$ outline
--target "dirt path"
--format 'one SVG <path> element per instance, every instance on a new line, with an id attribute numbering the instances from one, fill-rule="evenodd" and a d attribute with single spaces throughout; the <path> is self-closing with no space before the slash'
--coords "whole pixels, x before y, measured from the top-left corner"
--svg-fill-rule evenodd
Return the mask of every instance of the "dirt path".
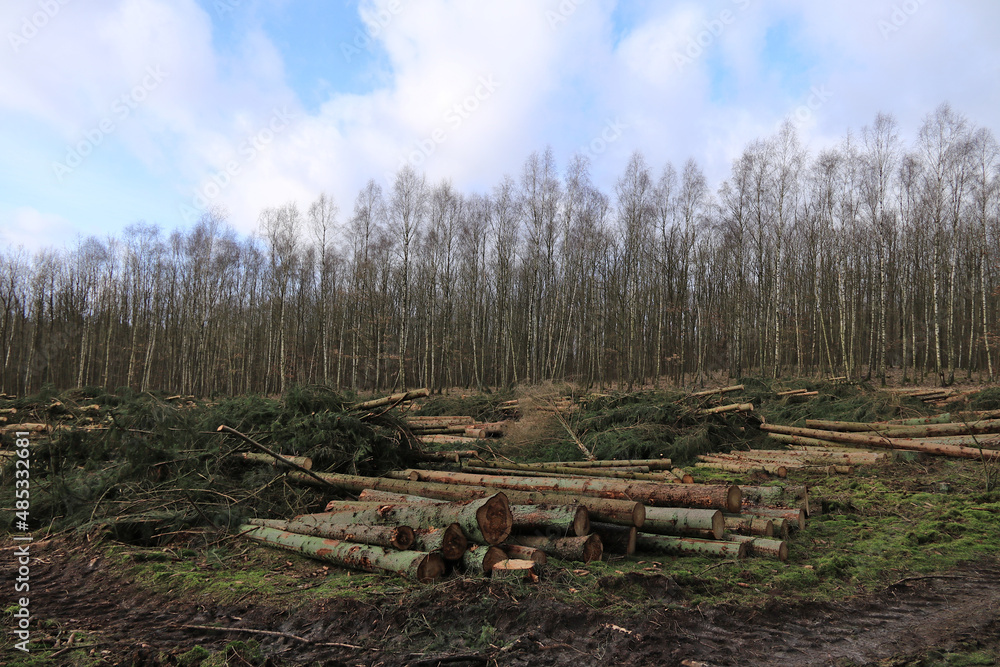
<path id="1" fill-rule="evenodd" d="M 641 622 L 623 620 L 589 608 L 581 609 L 538 597 L 517 599 L 501 587 L 470 580 L 456 582 L 435 599 L 414 604 L 394 598 L 379 606 L 353 601 L 315 603 L 291 613 L 289 607 L 214 604 L 210 601 L 151 595 L 141 583 L 124 579 L 97 551 L 83 554 L 62 542 L 37 547 L 32 567 L 32 605 L 36 626 L 43 618 L 51 622 L 46 632 L 85 630 L 110 664 L 159 665 L 163 654 L 177 654 L 197 645 L 220 648 L 233 639 L 259 639 L 275 665 L 317 662 L 333 665 L 573 665 L 679 665 L 688 660 L 713 665 L 867 665 L 892 656 L 916 655 L 930 647 L 944 649 L 972 640 L 985 647 L 1000 648 L 1000 566 L 994 563 L 961 569 L 944 578 L 914 579 L 877 594 L 835 603 L 775 603 L 768 609 L 657 610 Z M 422 618 L 443 637 L 477 630 L 486 620 L 469 611 L 489 597 L 495 636 L 477 649 L 438 643 L 442 652 L 416 653 L 410 641 L 431 645 L 433 637 L 413 633 L 414 619 Z M 667 577 L 658 574 L 639 581 L 654 598 L 667 602 L 676 599 L 677 589 Z M 282 636 L 214 633 L 179 626 L 208 624 L 284 633 L 309 640 L 305 642 Z M 3 557 L 0 577 L 9 582 L 14 572 Z M 372 647 L 358 650 L 325 642 Z"/>

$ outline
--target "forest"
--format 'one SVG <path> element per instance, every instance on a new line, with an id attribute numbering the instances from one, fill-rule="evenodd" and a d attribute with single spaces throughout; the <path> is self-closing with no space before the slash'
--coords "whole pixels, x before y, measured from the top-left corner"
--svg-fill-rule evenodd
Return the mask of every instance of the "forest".
<path id="1" fill-rule="evenodd" d="M 848 132 L 836 147 L 810 154 L 791 122 L 744 147 L 724 182 L 713 188 L 696 161 L 654 168 L 636 151 L 608 193 L 594 186 L 586 157 L 576 155 L 561 171 L 550 149 L 529 155 L 518 177 L 506 176 L 486 193 L 460 193 L 447 181 L 435 184 L 407 165 L 385 189 L 374 179 L 361 189 L 348 213 L 325 193 L 303 209 L 295 202 L 260 211 L 257 233 L 245 237 L 231 227 L 224 209 L 210 209 L 189 229 L 169 231 L 138 221 L 114 238 L 83 238 L 72 248 L 29 253 L 11 247 L 0 254 L 0 392 L 26 395 L 46 385 L 170 390 L 199 395 L 279 392 L 296 383 L 318 383 L 356 391 L 401 388 L 496 387 L 554 379 L 596 386 L 699 385 L 712 374 L 827 376 L 949 384 L 959 379 L 995 380 L 1000 320 L 1000 148 L 994 134 L 945 104 L 927 115 L 917 135 L 905 141 L 893 116 L 881 112 L 857 134 Z"/>

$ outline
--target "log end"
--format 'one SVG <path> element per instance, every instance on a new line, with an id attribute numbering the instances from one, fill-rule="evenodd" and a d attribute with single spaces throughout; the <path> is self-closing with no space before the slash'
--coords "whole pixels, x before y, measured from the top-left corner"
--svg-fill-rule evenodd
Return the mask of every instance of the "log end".
<path id="1" fill-rule="evenodd" d="M 632 514 L 632 523 L 637 529 L 643 527 L 646 517 L 646 509 L 644 504 L 640 503 L 635 503 Z"/>
<path id="2" fill-rule="evenodd" d="M 428 553 L 421 561 L 417 567 L 417 578 L 419 582 L 426 583 L 432 582 L 443 576 L 446 569 L 444 560 L 438 553 Z"/>
<path id="3" fill-rule="evenodd" d="M 485 539 L 488 544 L 493 545 L 501 543 L 510 535 L 513 525 L 513 516 L 510 509 L 510 504 L 506 495 L 502 493 L 496 493 L 487 500 L 476 512 L 478 523 Z"/>
<path id="4" fill-rule="evenodd" d="M 500 548 L 493 546 L 488 547 L 478 547 L 481 548 L 487 548 L 487 553 L 483 556 L 482 565 L 483 574 L 491 574 L 495 565 L 500 562 L 508 559 L 506 553 Z"/>
<path id="5" fill-rule="evenodd" d="M 728 488 L 727 497 L 727 509 L 729 513 L 739 513 L 741 509 L 742 496 L 742 492 L 739 486 L 733 485 Z"/>
<path id="6" fill-rule="evenodd" d="M 583 562 L 588 563 L 595 560 L 600 560 L 603 555 L 603 543 L 600 537 L 596 534 L 592 534 L 588 538 L 583 547 Z M 634 536 L 633 538 L 633 545 L 634 543 Z"/>
<path id="7" fill-rule="evenodd" d="M 576 508 L 576 512 L 573 523 L 573 527 L 574 535 L 579 536 L 589 535 L 590 531 L 590 525 L 589 512 L 586 507 L 581 505 Z"/>
<path id="8" fill-rule="evenodd" d="M 781 562 L 787 561 L 789 552 L 788 545 L 786 541 L 782 540 L 778 548 L 777 557 Z"/>
<path id="9" fill-rule="evenodd" d="M 538 565 L 535 561 L 522 559 L 504 559 L 493 565 L 492 572 L 492 578 L 519 579 L 535 579 Z"/>
<path id="10" fill-rule="evenodd" d="M 711 531 L 714 539 L 718 540 L 722 539 L 725 529 L 725 517 L 721 511 L 716 510 L 712 517 L 712 527 Z"/>
<path id="11" fill-rule="evenodd" d="M 413 546 L 415 539 L 415 534 L 413 529 L 408 526 L 396 526 L 393 530 L 391 543 L 396 549 L 403 550 L 408 550 Z"/>
<path id="12" fill-rule="evenodd" d="M 468 548 L 468 542 L 466 537 L 458 523 L 452 523 L 444 529 L 444 533 L 441 545 L 441 553 L 444 558 L 448 560 L 459 560 Z"/>

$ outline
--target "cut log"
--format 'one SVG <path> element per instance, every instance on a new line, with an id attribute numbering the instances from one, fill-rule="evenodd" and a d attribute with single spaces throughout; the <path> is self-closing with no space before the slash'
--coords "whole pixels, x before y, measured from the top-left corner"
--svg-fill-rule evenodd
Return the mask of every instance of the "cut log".
<path id="1" fill-rule="evenodd" d="M 846 422 L 823 420 L 806 420 L 806 428 L 824 431 L 857 432 L 872 432 L 887 438 L 909 438 L 996 433 L 1000 433 L 1000 419 L 983 419 L 975 422 L 965 423 L 952 423 L 905 426 L 884 425 L 856 422 Z"/>
<path id="2" fill-rule="evenodd" d="M 539 531 L 556 531 L 563 536 L 580 536 L 587 535 L 591 532 L 589 515 L 587 508 L 581 505 L 510 505 L 513 518 L 513 533 L 526 534 Z"/>
<path id="3" fill-rule="evenodd" d="M 747 535 L 755 535 L 768 537 L 772 537 L 774 533 L 773 523 L 770 519 L 746 514 L 729 514 L 724 517 L 726 531 L 738 534 Z"/>
<path id="4" fill-rule="evenodd" d="M 806 512 L 801 509 L 768 508 L 751 506 L 743 508 L 742 514 L 773 519 L 784 519 L 788 521 L 791 527 L 801 531 L 806 525 Z"/>
<path id="5" fill-rule="evenodd" d="M 399 403 L 417 398 L 429 396 L 429 390 L 425 388 L 399 393 L 359 403 L 352 409 L 363 410 L 367 410 Z"/>
<path id="6" fill-rule="evenodd" d="M 281 462 L 268 454 L 256 452 L 243 452 L 238 455 L 245 461 L 265 464 L 285 469 L 292 468 L 286 464 Z M 293 463 L 302 468 L 308 470 L 312 468 L 312 458 L 287 455 L 282 455 L 282 458 Z"/>
<path id="7" fill-rule="evenodd" d="M 17 423 L 15 424 L 7 424 L 0 428 L 0 432 L 7 434 L 12 434 L 18 432 L 25 432 L 35 434 L 45 434 L 49 433 L 53 430 L 51 426 L 47 424 L 37 423 Z"/>
<path id="8" fill-rule="evenodd" d="M 484 439 L 488 436 L 485 429 L 479 429 L 472 427 L 466 427 L 464 430 L 464 436 L 476 439 Z"/>
<path id="9" fill-rule="evenodd" d="M 288 473 L 288 479 L 299 483 L 356 494 L 368 489 L 415 495 L 442 500 L 463 501 L 490 496 L 496 492 L 496 488 L 404 480 L 325 473 L 313 473 L 314 477 L 301 472 Z M 524 490 L 509 490 L 504 493 L 513 504 L 582 504 L 587 507 L 591 518 L 608 522 L 641 527 L 645 519 L 645 506 L 641 503 L 633 501 L 600 498 L 569 493 L 553 493 Z"/>
<path id="10" fill-rule="evenodd" d="M 727 534 L 725 538 L 730 541 L 746 543 L 748 555 L 769 558 L 773 558 L 785 562 L 788 558 L 788 545 L 786 541 L 782 540 L 769 539 L 760 537 Z"/>
<path id="11" fill-rule="evenodd" d="M 532 468 L 566 467 L 583 468 L 630 468 L 638 466 L 653 470 L 669 470 L 672 466 L 671 460 L 666 458 L 659 459 L 615 460 L 572 461 L 554 462 L 545 462 L 522 464 L 524 466 Z"/>
<path id="12" fill-rule="evenodd" d="M 742 558 L 747 555 L 747 544 L 733 541 L 721 541 L 661 535 L 656 535 L 640 532 L 637 536 L 637 551 L 644 552 L 662 553 L 672 555 L 707 555 Z"/>
<path id="13" fill-rule="evenodd" d="M 415 531 L 408 526 L 364 525 L 338 526 L 295 521 L 259 519 L 255 518 L 246 522 L 251 525 L 266 527 L 281 531 L 371 545 L 402 550 L 411 549 L 415 544 Z"/>
<path id="14" fill-rule="evenodd" d="M 240 527 L 241 534 L 246 538 L 292 551 L 349 568 L 370 572 L 384 571 L 393 572 L 420 582 L 431 582 L 442 576 L 445 571 L 445 564 L 440 555 L 415 551 L 401 551 L 387 550 L 378 546 L 303 535 L 274 529 L 246 524 Z"/>
<path id="15" fill-rule="evenodd" d="M 637 528 L 633 527 L 628 527 L 594 521 L 591 525 L 592 532 L 600 537 L 604 554 L 609 554 L 629 556 L 634 554 L 636 547 L 636 540 Z"/>
<path id="16" fill-rule="evenodd" d="M 753 405 L 749 403 L 743 403 L 741 404 L 732 404 L 699 410 L 696 414 L 700 416 L 704 416 L 734 412 L 752 412 L 754 409 Z"/>
<path id="17" fill-rule="evenodd" d="M 581 479 L 598 477 L 616 479 L 628 479 L 669 483 L 679 483 L 678 480 L 661 473 L 624 472 L 609 468 L 576 468 L 514 469 L 503 467 L 485 467 L 478 464 L 463 466 L 462 471 L 471 474 L 500 475 L 511 475 L 521 477 L 535 476 L 553 478 L 567 478 L 571 477 Z"/>
<path id="18" fill-rule="evenodd" d="M 492 579 L 502 580 L 506 579 L 515 580 L 524 579 L 533 580 L 537 580 L 537 575 L 538 563 L 532 560 L 522 559 L 506 559 L 498 562 L 493 566 L 492 573 Z"/>
<path id="19" fill-rule="evenodd" d="M 405 420 L 407 424 L 411 429 L 416 428 L 434 428 L 456 426 L 466 427 L 474 424 L 474 419 L 470 416 L 408 416 Z"/>
<path id="20" fill-rule="evenodd" d="M 465 446 L 472 445 L 477 442 L 477 438 L 473 438 L 456 435 L 427 435 L 425 436 L 418 436 L 417 440 L 424 444 L 441 444 Z"/>
<path id="21" fill-rule="evenodd" d="M 505 543 L 499 546 L 507 555 L 510 559 L 520 559 L 531 560 L 541 565 L 547 564 L 547 555 L 542 549 L 507 543 Z"/>
<path id="22" fill-rule="evenodd" d="M 891 438 L 881 435 L 852 432 L 841 432 L 782 426 L 771 424 L 760 424 L 761 429 L 770 432 L 809 437 L 868 446 L 924 452 L 930 454 L 960 458 L 995 460 L 1000 460 L 1000 450 L 983 450 L 955 445 L 934 444 L 908 438 Z"/>
<path id="23" fill-rule="evenodd" d="M 682 536 L 701 536 L 707 532 L 711 534 L 714 539 L 721 539 L 725 528 L 723 513 L 718 510 L 709 510 L 682 508 L 652 507 L 646 509 L 646 520 L 643 526 L 643 532 Z"/>
<path id="24" fill-rule="evenodd" d="M 461 561 L 464 573 L 471 575 L 489 575 L 492 571 L 496 563 L 507 559 L 506 553 L 498 547 L 481 545 L 472 545 L 463 555 Z"/>
<path id="25" fill-rule="evenodd" d="M 720 388 L 701 391 L 689 394 L 688 398 L 696 398 L 725 393 L 744 390 L 746 388 L 741 384 L 739 385 L 733 385 Z"/>
<path id="26" fill-rule="evenodd" d="M 785 397 L 785 400 L 790 403 L 804 402 L 818 395 L 819 391 L 812 391 L 810 392 L 802 392 L 793 394 Z"/>
<path id="27" fill-rule="evenodd" d="M 427 552 L 439 552 L 445 560 L 460 560 L 468 548 L 468 541 L 459 524 L 453 523 L 443 528 L 423 528 L 415 531 L 414 549 Z"/>
<path id="28" fill-rule="evenodd" d="M 478 452 L 471 450 L 454 450 L 452 451 L 444 451 L 432 452 L 424 451 L 413 453 L 418 460 L 432 462 L 446 462 L 459 464 L 463 458 L 470 458 L 478 456 Z"/>
<path id="29" fill-rule="evenodd" d="M 477 544 L 496 544 L 502 542 L 511 533 L 512 517 L 507 497 L 502 493 L 497 493 L 489 497 L 465 502 L 437 503 L 411 503 L 389 504 L 373 502 L 332 501 L 328 504 L 326 513 L 317 515 L 307 515 L 335 525 L 362 523 L 373 525 L 408 525 L 415 528 L 435 528 L 457 523 L 468 538 Z"/>
<path id="30" fill-rule="evenodd" d="M 793 395 L 805 393 L 810 390 L 804 389 L 792 389 L 794 390 L 789 390 L 777 392 L 775 396 L 782 397 Z"/>
<path id="31" fill-rule="evenodd" d="M 763 462 L 754 462 L 750 461 L 744 462 L 720 459 L 716 457 L 711 457 L 699 455 L 700 462 L 694 464 L 697 468 L 721 470 L 731 472 L 743 473 L 760 472 L 765 472 L 781 478 L 787 477 L 787 468 L 784 466 L 771 464 Z"/>
<path id="32" fill-rule="evenodd" d="M 601 559 L 603 552 L 603 544 L 600 537 L 595 534 L 586 536 L 572 537 L 524 536 L 520 535 L 511 537 L 510 542 L 517 545 L 531 547 L 543 550 L 547 554 L 564 560 L 588 562 Z"/>
<path id="33" fill-rule="evenodd" d="M 535 464 L 520 464 L 508 462 L 490 462 L 476 462 L 476 466 L 480 468 L 487 468 L 507 471 L 516 470 L 534 473 L 545 471 L 563 473 L 569 475 L 598 475 L 607 473 L 634 472 L 650 473 L 651 468 L 647 466 L 591 466 L 566 466 L 551 464 L 543 466 Z"/>
<path id="34" fill-rule="evenodd" d="M 411 480 L 428 481 L 509 489 L 558 492 L 617 499 L 627 499 L 654 506 L 679 507 L 694 507 L 737 512 L 740 506 L 741 494 L 738 486 L 687 484 L 674 484 L 650 482 L 633 482 L 625 480 L 501 476 L 493 475 L 476 475 L 438 471 L 408 470 L 407 475 Z"/>
<path id="35" fill-rule="evenodd" d="M 772 486 L 745 486 L 741 487 L 744 502 L 751 505 L 796 508 L 804 509 L 808 513 L 809 509 L 808 488 L 802 485 L 781 484 Z M 740 512 L 731 512 L 735 514 Z"/>

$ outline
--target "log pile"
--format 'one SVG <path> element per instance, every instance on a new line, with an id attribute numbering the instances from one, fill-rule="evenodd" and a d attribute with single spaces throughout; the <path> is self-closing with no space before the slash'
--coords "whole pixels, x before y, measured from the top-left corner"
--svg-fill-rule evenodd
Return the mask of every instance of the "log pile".
<path id="1" fill-rule="evenodd" d="M 408 415 L 404 421 L 421 443 L 428 444 L 447 444 L 460 446 L 473 444 L 478 440 L 496 437 L 501 437 L 506 433 L 508 422 L 477 422 L 470 416 L 465 415 L 451 416 L 436 416 Z"/>
<path id="2" fill-rule="evenodd" d="M 958 413 L 946 417 L 948 421 L 942 421 L 941 417 L 912 420 L 896 423 L 887 422 L 875 423 L 817 420 L 807 420 L 805 428 L 763 423 L 760 428 L 776 439 L 818 456 L 820 452 L 829 452 L 832 458 L 839 452 L 845 452 L 843 459 L 861 463 L 861 453 L 851 448 L 866 447 L 920 452 L 932 455 L 983 460 L 1000 460 L 1000 419 L 995 411 Z"/>
<path id="3" fill-rule="evenodd" d="M 980 391 L 976 389 L 960 391 L 955 389 L 943 388 L 904 388 L 902 389 L 892 389 L 891 393 L 901 396 L 906 396 L 918 399 L 925 403 L 939 407 L 964 400 L 969 396 Z"/>

